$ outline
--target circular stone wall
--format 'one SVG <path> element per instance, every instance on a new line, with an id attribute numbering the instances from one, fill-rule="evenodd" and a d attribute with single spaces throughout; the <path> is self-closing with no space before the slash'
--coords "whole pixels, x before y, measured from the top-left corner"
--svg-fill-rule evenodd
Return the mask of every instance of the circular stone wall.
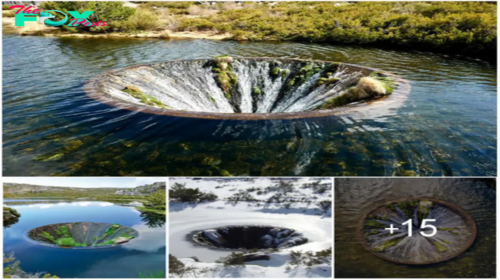
<path id="1" fill-rule="evenodd" d="M 355 65 L 323 61 L 274 58 L 243 58 L 219 57 L 212 59 L 186 60 L 138 65 L 111 71 L 90 80 L 85 84 L 84 89 L 87 95 L 101 102 L 121 108 L 155 114 L 210 119 L 285 119 L 304 118 L 343 114 L 372 107 L 374 102 L 380 104 L 373 110 L 380 110 L 380 106 L 396 107 L 401 105 L 410 91 L 410 85 L 400 77 L 389 73 Z"/>
<path id="2" fill-rule="evenodd" d="M 66 223 L 54 224 L 38 227 L 33 229 L 28 232 L 28 237 L 31 239 L 44 244 L 57 246 L 65 248 L 94 248 L 106 246 L 114 246 L 128 242 L 138 236 L 138 232 L 134 229 L 117 224 L 82 222 L 78 222 L 74 223 Z"/>
<path id="3" fill-rule="evenodd" d="M 426 198 L 418 198 L 416 199 L 407 199 L 389 202 L 376 208 L 365 215 L 358 225 L 358 237 L 366 249 L 377 256 L 390 261 L 407 264 L 430 264 L 444 261 L 459 255 L 471 246 L 476 236 L 476 226 L 471 216 L 456 205 L 442 201 Z M 432 222 L 428 221 L 425 223 L 431 225 L 437 229 L 435 235 L 428 237 L 421 234 L 431 235 L 433 231 L 432 227 L 424 226 L 423 219 L 436 219 Z M 402 225 L 412 218 L 411 231 L 411 237 L 409 233 L 409 224 Z M 392 234 L 385 228 L 390 228 L 392 224 L 396 229 Z"/>
<path id="4" fill-rule="evenodd" d="M 246 249 L 250 250 L 255 249 L 285 248 L 300 245 L 305 243 L 309 240 L 301 234 L 292 229 L 267 226 L 228 226 L 226 227 L 202 230 L 193 234 L 193 240 L 199 244 L 215 248 L 238 249 Z"/>

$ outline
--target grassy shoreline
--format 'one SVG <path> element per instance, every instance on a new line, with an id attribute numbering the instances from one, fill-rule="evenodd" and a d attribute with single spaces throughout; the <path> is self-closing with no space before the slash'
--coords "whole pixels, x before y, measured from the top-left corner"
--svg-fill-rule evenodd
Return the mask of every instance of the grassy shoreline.
<path id="1" fill-rule="evenodd" d="M 222 2 L 211 4 L 195 2 L 142 2 L 131 7 L 109 2 L 102 2 L 96 5 L 92 2 L 73 2 L 42 2 L 42 8 L 65 10 L 78 9 L 83 11 L 87 8 L 97 9 L 95 13 L 107 18 L 108 26 L 95 28 L 46 28 L 42 24 L 37 28 L 14 28 L 19 34 L 70 37 L 91 37 L 167 38 L 206 39 L 244 41 L 284 41 L 366 46 L 394 49 L 428 51 L 477 57 L 492 61 L 496 60 L 496 4 L 489 2 L 245 2 Z M 3 22 L 8 24 L 9 18 L 4 15 Z"/>
<path id="2" fill-rule="evenodd" d="M 166 210 L 162 210 L 151 208 L 145 207 L 141 207 L 140 206 L 136 207 L 137 210 L 141 212 L 148 212 L 164 215 L 166 215 Z"/>

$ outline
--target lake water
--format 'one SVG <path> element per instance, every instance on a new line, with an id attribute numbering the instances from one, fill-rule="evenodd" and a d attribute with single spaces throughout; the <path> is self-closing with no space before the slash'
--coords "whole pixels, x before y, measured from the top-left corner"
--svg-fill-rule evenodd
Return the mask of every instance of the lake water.
<path id="1" fill-rule="evenodd" d="M 108 202 L 94 201 L 68 201 L 51 199 L 44 201 L 40 199 L 34 201 L 29 199 L 9 199 L 4 202 L 6 206 L 16 209 L 21 215 L 18 223 L 4 229 L 4 252 L 8 254 L 13 252 L 23 270 L 30 273 L 45 272 L 63 278 L 138 278 L 140 273 L 152 273 L 160 271 L 165 272 L 166 254 L 164 217 L 152 214 L 142 214 L 133 207 L 127 207 Z M 67 249 L 48 246 L 35 243 L 27 238 L 27 232 L 34 228 L 45 225 L 66 222 L 81 222 L 116 223 L 133 228 L 139 232 L 139 237 L 123 245 L 109 248 L 85 249 Z"/>
<path id="2" fill-rule="evenodd" d="M 496 191 L 493 179 L 487 180 L 481 180 L 429 178 L 409 179 L 402 178 L 392 179 L 335 179 L 335 276 L 341 278 L 469 278 L 495 278 L 496 272 Z M 456 205 L 469 214 L 473 219 L 477 228 L 477 235 L 473 243 L 465 252 L 454 258 L 444 262 L 427 265 L 405 265 L 387 261 L 372 254 L 365 249 L 357 238 L 357 223 L 376 207 L 391 201 L 419 197 L 425 197 L 443 201 Z"/>
<path id="3" fill-rule="evenodd" d="M 428 53 L 385 50 L 374 48 L 283 42 L 259 42 L 243 43 L 224 41 L 190 40 L 93 39 L 34 37 L 3 35 L 3 54 L 3 170 L 5 176 L 39 175 L 130 175 L 134 176 L 175 175 L 249 175 L 254 176 L 277 175 L 342 176 L 346 175 L 401 176 L 450 176 L 496 176 L 496 109 L 496 66 L 477 60 Z M 201 120 L 154 115 L 117 109 L 88 98 L 81 89 L 86 80 L 111 69 L 137 64 L 182 59 L 208 58 L 224 54 L 249 57 L 285 57 L 346 62 L 382 69 L 399 75 L 411 82 L 412 90 L 407 101 L 398 110 L 391 110 L 376 117 L 328 117 L 305 120 L 231 121 Z"/>

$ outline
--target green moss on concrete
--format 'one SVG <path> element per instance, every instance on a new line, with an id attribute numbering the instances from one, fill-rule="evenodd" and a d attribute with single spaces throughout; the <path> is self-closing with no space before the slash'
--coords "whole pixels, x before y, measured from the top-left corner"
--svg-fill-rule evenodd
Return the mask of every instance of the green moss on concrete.
<path id="1" fill-rule="evenodd" d="M 418 206 L 419 204 L 419 202 L 414 200 L 406 200 L 408 201 L 403 201 L 396 204 L 396 205 L 399 209 L 403 211 L 408 218 L 412 218 L 413 214 L 413 213 Z"/>
<path id="2" fill-rule="evenodd" d="M 443 244 L 436 240 L 433 240 L 431 241 L 433 246 L 440 252 L 444 252 L 448 251 L 448 247 L 444 244 Z"/>
<path id="3" fill-rule="evenodd" d="M 365 222 L 365 226 L 372 227 L 381 228 L 385 228 L 386 226 L 386 225 L 380 222 L 371 220 Z"/>
<path id="4" fill-rule="evenodd" d="M 370 77 L 372 77 L 376 79 L 382 83 L 388 95 L 394 91 L 395 87 L 395 82 L 393 78 L 379 71 L 375 71 L 370 74 Z"/>
<path id="5" fill-rule="evenodd" d="M 281 69 L 279 67 L 275 67 L 273 68 L 272 68 L 271 72 L 271 76 L 273 77 L 277 77 L 280 75 Z"/>
<path id="6" fill-rule="evenodd" d="M 440 231 L 448 231 L 459 230 L 462 228 L 458 227 L 454 227 L 452 228 L 436 228 Z"/>
<path id="7" fill-rule="evenodd" d="M 400 242 L 403 238 L 393 238 L 373 247 L 373 250 L 378 252 L 386 250 L 394 246 Z"/>
<path id="8" fill-rule="evenodd" d="M 56 241 L 54 237 L 47 232 L 45 231 L 43 232 L 42 232 L 39 236 L 44 238 L 55 244 L 56 244 Z"/>
<path id="9" fill-rule="evenodd" d="M 261 93 L 261 89 L 257 87 L 253 87 L 252 90 L 252 95 L 257 96 L 261 95 L 262 91 Z"/>
<path id="10" fill-rule="evenodd" d="M 75 242 L 73 238 L 69 237 L 64 237 L 56 240 L 55 244 L 56 244 L 62 247 L 73 247 L 75 246 Z"/>
<path id="11" fill-rule="evenodd" d="M 115 233 L 115 232 L 122 226 L 118 224 L 114 224 L 112 225 L 108 228 L 104 234 L 105 238 L 107 236 L 109 236 Z"/>
<path id="12" fill-rule="evenodd" d="M 144 93 L 138 88 L 134 86 L 128 85 L 123 90 L 124 92 L 137 99 L 140 100 L 141 103 L 152 106 L 156 106 L 162 108 L 168 108 L 164 104 L 155 98 Z"/>
<path id="13" fill-rule="evenodd" d="M 329 99 L 317 108 L 318 110 L 325 109 L 330 109 L 347 105 L 351 103 L 372 99 L 381 96 L 390 94 L 394 91 L 395 87 L 395 80 L 391 77 L 378 71 L 371 73 L 369 77 L 375 79 L 370 81 L 374 84 L 378 83 L 385 89 L 385 93 L 377 91 L 375 92 L 366 87 L 366 84 L 361 86 L 361 81 L 370 80 L 366 78 L 362 78 L 356 86 L 348 88 L 345 92 L 338 96 Z M 315 86 L 319 86 L 325 83 L 324 76 L 318 80 Z M 337 82 L 332 80 L 331 82 Z"/>
<path id="14" fill-rule="evenodd" d="M 341 79 L 333 77 L 330 78 L 326 77 L 322 77 L 318 79 L 315 85 L 315 87 L 318 87 L 322 85 L 330 85 L 335 83 L 339 81 Z"/>
<path id="15" fill-rule="evenodd" d="M 426 200 L 422 200 L 421 202 L 420 200 L 417 210 L 417 218 L 420 223 L 423 219 L 426 219 L 430 212 L 431 208 L 433 204 L 431 201 Z"/>
<path id="16" fill-rule="evenodd" d="M 233 71 L 232 64 L 233 58 L 229 56 L 225 55 L 226 56 L 219 56 L 214 58 L 210 64 L 212 67 L 212 72 L 216 74 L 214 77 L 217 84 L 223 92 L 226 98 L 231 98 L 231 92 L 238 82 L 238 78 L 237 74 Z"/>

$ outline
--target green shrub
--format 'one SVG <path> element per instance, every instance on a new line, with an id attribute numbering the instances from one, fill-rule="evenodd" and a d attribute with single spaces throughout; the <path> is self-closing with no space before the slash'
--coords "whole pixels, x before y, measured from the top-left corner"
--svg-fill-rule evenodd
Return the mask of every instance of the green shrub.
<path id="1" fill-rule="evenodd" d="M 181 275 L 185 266 L 185 265 L 174 256 L 170 254 L 169 255 L 169 274 L 172 274 Z"/>
<path id="2" fill-rule="evenodd" d="M 120 31 L 133 32 L 136 31 L 145 31 L 158 29 L 162 25 L 158 17 L 154 12 L 144 9 L 136 9 L 133 15 L 129 17 L 126 21 L 119 21 L 112 25 L 114 31 Z"/>
<path id="3" fill-rule="evenodd" d="M 3 272 L 3 278 L 21 278 L 25 279 L 32 278 L 58 278 L 60 277 L 43 272 L 38 272 L 30 273 L 23 270 L 20 266 L 20 261 L 16 260 L 14 256 L 14 252 L 3 255 L 3 261 L 4 265 Z"/>
<path id="4" fill-rule="evenodd" d="M 2 17 L 15 17 L 15 11 L 13 10 L 4 10 L 2 13 Z"/>
<path id="5" fill-rule="evenodd" d="M 196 203 L 208 201 L 214 201 L 218 198 L 215 194 L 211 193 L 205 193 L 201 191 L 197 188 L 193 189 L 194 188 L 186 188 L 184 184 L 174 183 L 174 184 L 169 191 L 169 195 L 170 199 L 182 202 Z"/>
<path id="6" fill-rule="evenodd" d="M 106 22 L 105 26 L 94 27 L 88 26 L 87 27 L 80 25 L 75 28 L 80 31 L 101 32 L 107 32 L 112 31 L 113 27 L 121 25 L 121 22 L 125 21 L 134 14 L 135 10 L 134 8 L 126 7 L 123 6 L 123 2 L 117 1 L 90 1 L 86 2 L 74 1 L 61 2 L 50 1 L 46 2 L 42 2 L 41 7 L 44 10 L 58 10 L 68 14 L 67 11 L 77 11 L 81 13 L 84 11 L 94 11 L 87 19 L 92 22 Z M 55 14 L 57 20 L 60 20 L 64 17 L 59 13 Z"/>
<path id="7" fill-rule="evenodd" d="M 406 47 L 428 50 L 439 50 L 487 56 L 496 54 L 496 17 L 497 12 L 496 3 L 490 2 L 450 2 L 446 1 L 432 2 L 361 2 L 344 3 L 336 6 L 335 2 L 279 2 L 275 5 L 257 5 L 236 10 L 223 10 L 213 16 L 193 18 L 180 18 L 178 25 L 182 30 L 211 30 L 221 32 L 231 32 L 236 40 L 292 40 L 297 41 L 343 43 L 367 45 Z"/>
<path id="8" fill-rule="evenodd" d="M 313 253 L 312 251 L 303 252 L 299 251 L 291 251 L 290 255 L 291 259 L 288 265 L 297 267 L 303 265 L 310 268 L 315 265 L 324 264 L 331 265 L 332 255 L 332 248 L 327 249 Z"/>
<path id="9" fill-rule="evenodd" d="M 321 201 L 317 204 L 320 209 L 325 212 L 331 209 L 332 203 L 332 201 L 328 200 L 324 200 L 322 201 Z"/>
<path id="10" fill-rule="evenodd" d="M 153 193 L 146 197 L 146 201 L 144 203 L 145 206 L 149 208 L 164 210 L 166 209 L 166 191 L 163 189 L 159 189 L 159 190 L 154 193 Z"/>
<path id="11" fill-rule="evenodd" d="M 221 263 L 225 266 L 223 267 L 240 266 L 245 267 L 245 254 L 243 253 L 233 252 L 229 255 L 224 257 L 222 257 L 215 261 L 217 263 Z"/>

